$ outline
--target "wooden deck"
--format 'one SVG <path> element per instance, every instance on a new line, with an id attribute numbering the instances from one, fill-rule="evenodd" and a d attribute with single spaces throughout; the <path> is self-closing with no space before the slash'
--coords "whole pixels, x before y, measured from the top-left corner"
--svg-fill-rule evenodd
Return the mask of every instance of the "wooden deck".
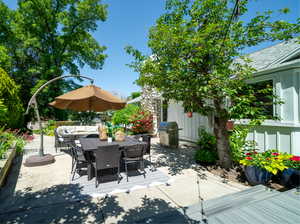
<path id="1" fill-rule="evenodd" d="M 259 185 L 249 189 L 214 199 L 203 202 L 204 215 L 201 214 L 201 204 L 197 204 L 184 209 L 178 210 L 177 212 L 173 211 L 143 220 L 136 223 L 148 223 L 150 219 L 152 223 L 194 223 L 221 224 L 296 224 L 300 223 L 300 191 L 299 193 L 294 189 L 284 192 L 280 192 L 273 190 L 261 185 Z"/>

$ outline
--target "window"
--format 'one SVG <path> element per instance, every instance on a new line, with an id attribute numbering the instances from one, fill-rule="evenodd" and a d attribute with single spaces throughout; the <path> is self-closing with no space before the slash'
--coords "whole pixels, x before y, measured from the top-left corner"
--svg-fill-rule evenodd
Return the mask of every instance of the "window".
<path id="1" fill-rule="evenodd" d="M 260 105 L 258 106 L 262 108 L 261 114 L 267 116 L 267 118 L 272 119 L 274 115 L 273 101 L 272 92 L 268 92 L 264 91 L 268 88 L 272 90 L 270 91 L 273 91 L 273 81 L 271 80 L 267 80 L 269 81 L 265 81 L 252 84 L 251 85 L 254 90 L 254 94 L 256 98 L 256 102 L 253 102 L 253 106 L 255 106 Z"/>

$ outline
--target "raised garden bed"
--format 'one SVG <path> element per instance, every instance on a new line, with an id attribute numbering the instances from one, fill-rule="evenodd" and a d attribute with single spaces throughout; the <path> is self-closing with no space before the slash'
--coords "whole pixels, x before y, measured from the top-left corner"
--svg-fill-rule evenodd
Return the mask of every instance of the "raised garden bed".
<path id="1" fill-rule="evenodd" d="M 218 166 L 214 165 L 212 166 L 204 166 L 205 169 L 211 173 L 224 179 L 225 183 L 227 181 L 231 181 L 243 184 L 247 186 L 250 186 L 248 182 L 243 169 L 241 166 L 237 166 L 234 168 L 227 170 L 223 169 Z M 273 176 L 271 180 L 267 185 L 271 188 L 275 189 L 279 191 L 285 191 L 290 189 L 293 187 L 284 186 L 284 184 L 282 184 L 281 175 L 276 175 L 278 176 Z"/>
<path id="2" fill-rule="evenodd" d="M 14 158 L 16 154 L 16 148 L 11 148 L 13 149 L 8 149 L 8 151 L 6 153 L 5 159 L 0 159 L 0 187 L 2 187 L 5 183 L 6 178 L 8 174 Z"/>

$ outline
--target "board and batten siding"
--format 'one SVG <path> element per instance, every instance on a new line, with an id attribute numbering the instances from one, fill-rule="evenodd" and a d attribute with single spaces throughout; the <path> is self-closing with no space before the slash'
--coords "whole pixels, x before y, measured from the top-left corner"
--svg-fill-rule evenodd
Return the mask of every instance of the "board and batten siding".
<path id="1" fill-rule="evenodd" d="M 170 101 L 168 105 L 168 114 L 167 118 L 168 122 L 172 122 L 173 121 L 177 122 L 178 126 L 181 130 L 179 132 L 179 138 L 182 140 L 195 141 L 193 142 L 197 141 L 198 137 L 198 131 L 200 127 L 204 128 L 208 131 L 210 131 L 209 126 L 210 128 L 209 119 L 205 116 L 201 116 L 201 115 L 197 113 L 193 113 L 193 117 L 189 118 L 184 111 L 184 109 L 181 104 L 174 101 Z"/>
<path id="2" fill-rule="evenodd" d="M 296 68 L 267 74 L 255 77 L 248 83 L 253 83 L 271 80 L 273 81 L 273 87 L 275 92 L 284 102 L 284 104 L 274 105 L 274 112 L 282 119 L 278 121 L 265 121 L 262 125 L 251 130 L 247 138 L 249 140 L 254 140 L 257 144 L 257 148 L 260 150 L 277 149 L 281 151 L 291 153 L 296 155 L 300 155 L 300 99 L 299 95 L 300 91 L 300 69 Z M 198 128 L 206 128 L 207 131 L 212 132 L 212 124 L 211 120 L 194 112 L 192 118 L 187 117 L 181 104 L 172 100 L 168 106 L 168 121 L 174 121 L 178 123 L 178 127 L 182 129 L 179 132 L 180 139 L 194 141 L 198 140 Z M 242 125 L 246 125 L 247 122 L 240 121 Z"/>
<path id="3" fill-rule="evenodd" d="M 274 105 L 274 112 L 280 117 L 280 121 L 265 121 L 262 125 L 251 130 L 247 138 L 249 140 L 254 140 L 257 144 L 257 148 L 260 150 L 277 149 L 283 152 L 291 153 L 296 155 L 300 155 L 300 99 L 299 95 L 300 91 L 300 69 L 290 69 L 288 70 L 280 71 L 254 78 L 250 83 L 252 83 L 269 80 L 273 80 L 273 87 L 275 92 L 284 103 L 278 105 Z"/>

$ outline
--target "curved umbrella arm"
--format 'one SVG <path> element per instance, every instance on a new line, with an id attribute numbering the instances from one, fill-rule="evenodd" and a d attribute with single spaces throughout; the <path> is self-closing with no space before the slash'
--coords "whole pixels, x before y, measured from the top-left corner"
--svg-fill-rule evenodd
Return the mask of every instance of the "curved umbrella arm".
<path id="1" fill-rule="evenodd" d="M 34 108 L 37 118 L 39 124 L 39 128 L 41 133 L 40 139 L 41 138 L 39 153 L 39 156 L 44 156 L 43 137 L 43 131 L 40 117 L 38 109 L 38 106 L 36 98 L 37 94 L 45 87 L 51 83 L 60 79 L 62 79 L 72 77 L 79 77 L 87 79 L 91 81 L 91 84 L 93 84 L 94 80 L 88 77 L 79 75 L 67 75 L 63 76 L 60 76 L 48 81 L 44 84 L 34 93 L 29 102 L 27 106 L 27 108 L 25 114 L 28 114 L 30 108 L 34 103 Z"/>
<path id="2" fill-rule="evenodd" d="M 27 106 L 27 108 L 25 114 L 28 114 L 30 107 L 36 100 L 35 99 L 38 93 L 45 87 L 49 84 L 60 79 L 68 78 L 72 77 L 74 78 L 78 77 L 87 79 L 91 81 L 91 84 L 93 84 L 94 80 L 88 77 L 79 75 L 67 75 L 63 76 L 57 77 L 53 79 L 48 81 L 40 87 L 39 88 L 33 95 L 30 100 Z"/>

